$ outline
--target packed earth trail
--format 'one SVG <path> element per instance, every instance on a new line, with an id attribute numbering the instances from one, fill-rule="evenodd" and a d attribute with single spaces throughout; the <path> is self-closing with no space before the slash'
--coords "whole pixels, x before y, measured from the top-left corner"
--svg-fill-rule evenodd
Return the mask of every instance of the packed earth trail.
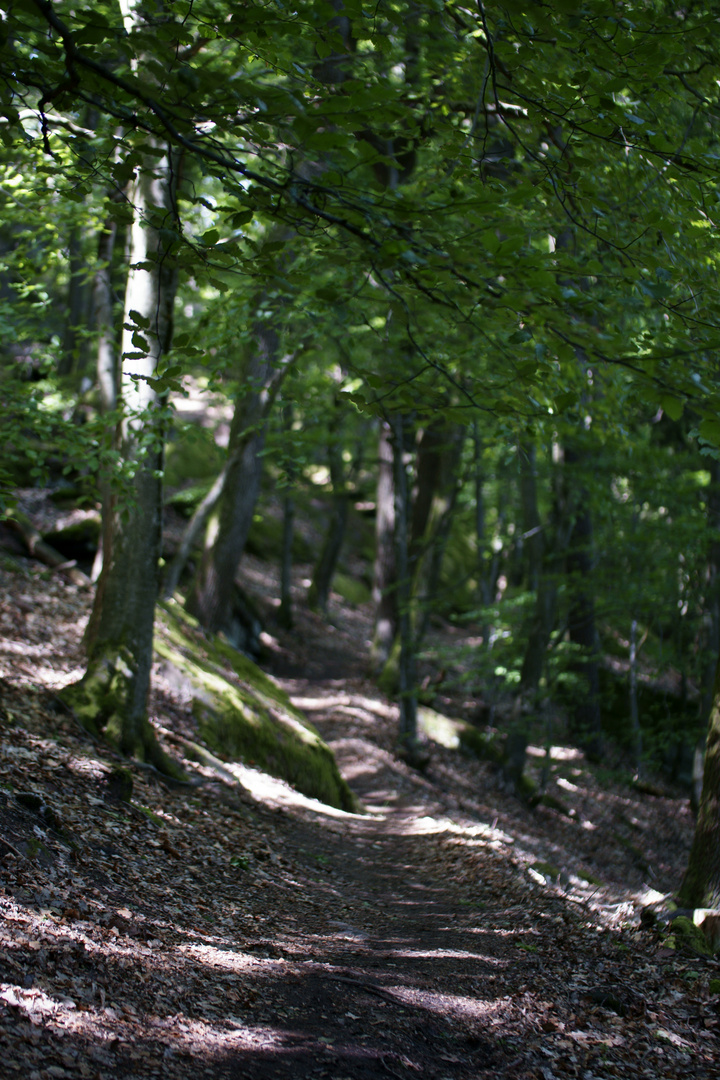
<path id="1" fill-rule="evenodd" d="M 24 608 L 54 613 L 56 637 L 45 638 L 44 621 L 25 619 L 22 636 L 7 634 L 0 650 L 0 1047 L 5 1076 L 50 1077 L 267 1078 L 353 1080 L 388 1077 L 463 1080 L 485 1076 L 539 1080 L 704 1077 L 718 1075 L 718 960 L 671 949 L 665 936 L 639 927 L 639 910 L 649 893 L 646 878 L 668 893 L 686 854 L 692 822 L 685 801 L 676 796 L 644 801 L 620 784 L 599 786 L 578 755 L 553 759 L 554 774 L 572 817 L 541 807 L 533 811 L 502 790 L 490 768 L 434 743 L 428 773 L 414 772 L 392 753 L 398 713 L 365 675 L 357 613 L 336 613 L 334 627 L 305 612 L 293 637 L 277 641 L 270 665 L 295 702 L 318 727 L 365 810 L 353 815 L 315 802 L 246 763 L 236 780 L 205 764 L 183 760 L 197 786 L 173 786 L 93 741 L 58 704 L 53 687 L 70 677 L 79 655 L 78 594 L 72 587 L 27 575 L 20 584 Z M 181 757 L 181 704 L 155 692 L 151 713 L 165 748 Z M 124 769 L 132 775 L 132 797 L 120 790 Z M 3 570 L 4 596 L 20 588 Z M 626 823 L 634 844 L 619 843 Z"/>

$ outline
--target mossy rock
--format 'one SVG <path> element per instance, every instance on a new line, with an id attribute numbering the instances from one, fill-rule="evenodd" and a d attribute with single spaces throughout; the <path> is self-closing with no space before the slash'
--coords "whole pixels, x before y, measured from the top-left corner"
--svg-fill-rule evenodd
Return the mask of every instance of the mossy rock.
<path id="1" fill-rule="evenodd" d="M 460 730 L 463 725 L 461 721 L 455 720 L 422 705 L 418 710 L 418 729 L 435 742 L 449 749 L 460 749 Z"/>
<path id="2" fill-rule="evenodd" d="M 349 604 L 353 607 L 357 607 L 368 602 L 371 597 L 371 592 L 367 585 L 357 579 L 345 574 L 337 572 L 333 578 L 332 588 Z"/>
<path id="3" fill-rule="evenodd" d="M 552 863 L 544 861 L 539 861 L 532 864 L 530 868 L 545 879 L 548 882 L 556 883 L 561 878 L 561 870 Z"/>
<path id="4" fill-rule="evenodd" d="M 712 956 L 712 950 L 702 930 L 689 918 L 685 916 L 678 916 L 671 922 L 671 934 L 666 938 L 664 943 L 666 947 L 673 948 L 704 956 Z"/>
<path id="5" fill-rule="evenodd" d="M 199 504 L 209 491 L 213 483 L 213 479 L 208 479 L 183 488 L 166 497 L 165 505 L 169 506 L 185 517 L 190 518 Z"/>
<path id="6" fill-rule="evenodd" d="M 502 764 L 504 759 L 502 742 L 493 735 L 486 734 L 467 722 L 445 716 L 425 706 L 421 706 L 418 711 L 418 726 L 420 731 L 437 743 L 449 749 L 457 749 L 481 760 L 498 766 Z"/>
<path id="7" fill-rule="evenodd" d="M 249 659 L 221 639 L 210 640 L 200 633 L 196 621 L 174 604 L 159 608 L 156 623 L 155 650 L 164 667 L 164 674 L 190 694 L 200 737 L 223 760 L 239 760 L 256 765 L 271 774 L 285 780 L 303 794 L 349 812 L 358 811 L 357 800 L 339 772 L 332 752 L 303 714 L 293 706 L 284 691 Z"/>

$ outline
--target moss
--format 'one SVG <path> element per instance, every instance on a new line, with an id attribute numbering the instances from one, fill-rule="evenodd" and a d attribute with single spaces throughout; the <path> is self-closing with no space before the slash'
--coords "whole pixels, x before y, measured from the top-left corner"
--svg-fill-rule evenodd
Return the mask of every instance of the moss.
<path id="1" fill-rule="evenodd" d="M 525 801 L 536 803 L 538 794 L 538 789 L 537 785 L 531 778 L 524 774 L 515 780 L 515 792 L 519 798 Z"/>
<path id="2" fill-rule="evenodd" d="M 304 794 L 347 811 L 357 811 L 357 801 L 338 771 L 332 752 L 299 710 L 295 709 L 282 689 L 246 657 L 221 640 L 201 637 L 193 620 L 174 606 L 159 609 L 155 645 L 157 654 L 184 677 L 193 699 L 192 709 L 202 738 L 213 751 L 227 760 L 238 759 L 254 764 L 287 781 Z"/>
<path id="3" fill-rule="evenodd" d="M 95 737 L 104 739 L 124 754 L 152 765 L 162 773 L 180 780 L 187 779 L 185 773 L 162 749 L 146 716 L 131 724 L 127 723 L 129 685 L 132 679 L 132 666 L 130 654 L 120 646 L 92 660 L 80 682 L 64 687 L 59 696 L 85 729 Z"/>
<path id="4" fill-rule="evenodd" d="M 360 606 L 368 602 L 371 598 L 371 593 L 369 588 L 361 581 L 342 573 L 336 573 L 333 578 L 333 582 L 332 587 L 347 603 L 354 607 Z"/>
<path id="5" fill-rule="evenodd" d="M 167 823 L 160 817 L 148 808 L 139 804 L 133 804 L 135 808 L 140 812 L 154 825 L 158 827 L 163 827 Z"/>
<path id="6" fill-rule="evenodd" d="M 720 994 L 720 978 L 716 978 L 714 979 L 710 979 L 708 987 L 710 995 L 716 995 Z"/>
<path id="7" fill-rule="evenodd" d="M 165 505 L 170 506 L 183 516 L 190 518 L 199 504 L 209 491 L 212 485 L 213 481 L 209 479 L 177 491 L 168 496 L 165 500 Z"/>
<path id="8" fill-rule="evenodd" d="M 400 640 L 398 635 L 396 636 L 387 659 L 377 680 L 379 689 L 388 696 L 393 697 L 398 692 L 399 680 Z"/>
<path id="9" fill-rule="evenodd" d="M 678 916 L 671 924 L 672 934 L 664 941 L 667 947 L 682 949 L 699 955 L 708 956 L 712 955 L 712 951 L 701 929 L 685 916 Z"/>
<path id="10" fill-rule="evenodd" d="M 561 871 L 551 863 L 540 861 L 532 864 L 531 869 L 542 876 L 549 881 L 557 881 L 560 877 Z"/>
<path id="11" fill-rule="evenodd" d="M 591 874 L 578 870 L 577 875 L 581 880 L 585 881 L 589 884 L 597 887 L 601 887 L 605 884 L 601 879 Z"/>

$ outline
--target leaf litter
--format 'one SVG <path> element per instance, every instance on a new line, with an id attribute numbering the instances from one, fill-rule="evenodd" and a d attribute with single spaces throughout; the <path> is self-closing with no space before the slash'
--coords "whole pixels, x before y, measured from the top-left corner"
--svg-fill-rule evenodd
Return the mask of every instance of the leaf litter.
<path id="1" fill-rule="evenodd" d="M 718 1074 L 718 960 L 669 949 L 661 932 L 639 927 L 640 905 L 678 886 L 693 830 L 686 798 L 644 798 L 621 784 L 600 783 L 582 760 L 558 767 L 559 787 L 573 817 L 540 806 L 534 812 L 502 791 L 489 768 L 435 745 L 427 775 L 416 774 L 393 755 L 395 710 L 364 676 L 364 613 L 334 605 L 334 628 L 300 609 L 295 635 L 275 638 L 281 681 L 335 750 L 344 774 L 369 809 L 364 816 L 331 811 L 246 765 L 238 782 L 206 765 L 182 760 L 194 786 L 176 787 L 94 741 L 57 705 L 56 690 L 82 672 L 80 636 L 89 601 L 86 591 L 21 561 L 0 567 L 0 1046 L 4 1076 L 47 1077 L 326 1077 L 343 1080 L 388 1076 L 463 1080 L 484 1075 L 516 1078 L 713 1077 Z M 179 757 L 193 719 L 157 673 L 152 719 L 166 748 Z M 247 571 L 257 589 L 266 570 L 250 559 Z M 112 778 L 131 773 L 131 798 Z"/>

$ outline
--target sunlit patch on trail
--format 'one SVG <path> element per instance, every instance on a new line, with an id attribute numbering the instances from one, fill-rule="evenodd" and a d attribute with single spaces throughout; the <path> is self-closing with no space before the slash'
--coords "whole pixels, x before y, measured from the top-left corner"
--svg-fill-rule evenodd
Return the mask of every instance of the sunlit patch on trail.
<path id="1" fill-rule="evenodd" d="M 365 816 L 347 812 L 301 794 L 285 782 L 260 771 L 236 762 L 225 763 L 225 768 L 232 773 L 246 790 L 266 806 L 310 810 L 325 817 L 362 820 Z"/>

